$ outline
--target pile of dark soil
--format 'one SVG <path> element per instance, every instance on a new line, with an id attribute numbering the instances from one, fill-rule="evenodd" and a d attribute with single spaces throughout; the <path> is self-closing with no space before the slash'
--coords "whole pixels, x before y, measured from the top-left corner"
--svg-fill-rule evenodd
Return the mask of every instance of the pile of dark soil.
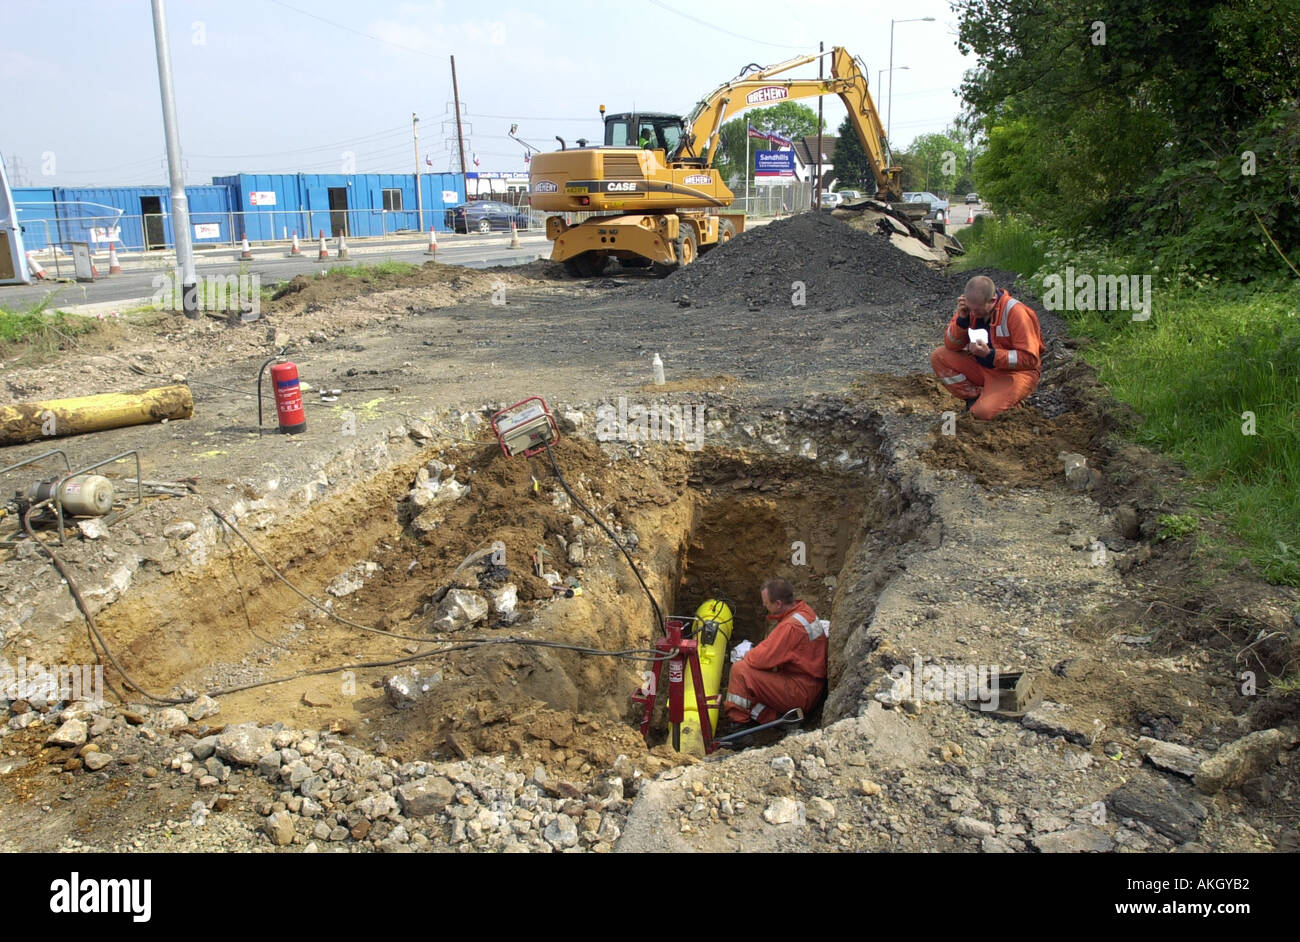
<path id="1" fill-rule="evenodd" d="M 890 304 L 938 295 L 948 287 L 945 276 L 922 261 L 896 249 L 883 235 L 857 230 L 827 213 L 802 213 L 749 231 L 705 254 L 694 263 L 657 282 L 648 283 L 643 290 L 652 297 L 703 308 L 718 303 L 747 306 L 753 310 L 774 306 L 789 307 L 798 282 L 803 282 L 806 306 L 827 311 L 860 306 Z"/>

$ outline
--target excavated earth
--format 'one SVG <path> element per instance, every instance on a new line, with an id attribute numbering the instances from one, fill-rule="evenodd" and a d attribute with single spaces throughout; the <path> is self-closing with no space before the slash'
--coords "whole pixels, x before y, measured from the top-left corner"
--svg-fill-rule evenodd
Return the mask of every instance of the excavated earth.
<path id="1" fill-rule="evenodd" d="M 186 482 L 182 496 L 159 495 L 55 544 L 103 638 L 93 647 L 67 584 L 29 541 L 0 550 L 0 649 L 5 665 L 91 664 L 105 650 L 103 705 L 60 695 L 0 698 L 0 847 L 13 850 L 560 851 L 731 850 L 1198 851 L 1296 849 L 1295 699 L 1269 689 L 1269 678 L 1294 672 L 1297 594 L 1220 565 L 1188 540 L 1159 540 L 1158 518 L 1183 502 L 1179 471 L 1121 437 L 1135 418 L 1104 396 L 1057 317 L 1043 313 L 1047 373 L 1026 406 L 983 425 L 957 413 L 926 367 L 966 274 L 943 273 L 826 214 L 807 214 L 755 229 L 662 281 L 632 271 L 576 282 L 547 264 L 475 273 L 431 264 L 413 275 L 292 282 L 253 324 L 124 321 L 83 339 L 50 363 L 5 365 L 5 400 L 50 398 L 186 379 L 197 398 L 194 419 L 60 440 L 74 467 L 138 449 L 146 481 Z M 804 727 L 734 755 L 680 756 L 666 746 L 661 706 L 646 743 L 630 695 L 643 681 L 656 631 L 652 605 L 622 553 L 570 497 L 545 455 L 506 459 L 486 426 L 492 412 L 532 394 L 546 397 L 564 429 L 553 458 L 568 485 L 626 548 L 664 612 L 689 613 L 710 596 L 734 603 L 737 640 L 761 638 L 758 583 L 783 574 L 832 626 L 829 696 Z M 257 365 L 286 343 L 307 384 L 308 431 L 301 436 L 258 435 L 254 389 Z M 1022 717 L 974 709 L 926 680 L 989 667 L 1032 675 L 1042 699 Z M 42 454 L 48 443 L 6 448 L 6 464 Z M 668 383 L 650 384 L 653 354 L 665 361 Z M 538 570 L 582 592 L 555 592 Z M 108 470 L 120 483 L 135 467 L 122 461 Z"/>

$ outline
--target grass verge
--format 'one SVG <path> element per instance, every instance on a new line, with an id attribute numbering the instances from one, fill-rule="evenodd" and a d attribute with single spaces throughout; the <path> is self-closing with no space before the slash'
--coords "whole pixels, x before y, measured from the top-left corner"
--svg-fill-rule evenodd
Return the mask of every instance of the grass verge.
<path id="1" fill-rule="evenodd" d="M 1300 586 L 1300 364 L 1300 310 L 1294 285 L 1246 288 L 1161 274 L 1148 260 L 1110 259 L 1097 250 L 1063 251 L 1021 222 L 981 219 L 963 238 L 969 252 L 962 266 L 1012 269 L 1039 283 L 1047 262 L 1055 272 L 1071 262 L 1077 271 L 1105 272 L 1113 269 L 1153 276 L 1152 317 L 1135 322 L 1126 311 L 1065 311 L 1073 333 L 1093 340 L 1083 355 L 1114 395 L 1146 416 L 1135 437 L 1179 460 L 1202 486 L 1192 501 L 1204 512 L 1220 515 L 1244 543 L 1240 550 L 1269 582 Z M 1187 529 L 1182 520 L 1169 530 Z"/>

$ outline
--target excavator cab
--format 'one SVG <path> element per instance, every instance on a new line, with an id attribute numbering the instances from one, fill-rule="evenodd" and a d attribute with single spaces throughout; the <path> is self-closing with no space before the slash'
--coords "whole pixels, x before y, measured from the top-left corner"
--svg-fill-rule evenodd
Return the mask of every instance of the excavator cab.
<path id="1" fill-rule="evenodd" d="M 683 120 L 680 116 L 661 113 L 620 113 L 605 115 L 605 133 L 604 146 L 609 147 L 626 147 L 642 149 L 661 150 L 670 153 L 677 149 L 684 132 Z M 648 147 L 641 142 L 648 141 Z"/>

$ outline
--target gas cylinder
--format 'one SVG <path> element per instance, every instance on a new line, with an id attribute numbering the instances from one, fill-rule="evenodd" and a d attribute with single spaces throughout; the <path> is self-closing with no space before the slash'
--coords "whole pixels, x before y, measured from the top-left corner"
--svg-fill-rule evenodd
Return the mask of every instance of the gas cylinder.
<path id="1" fill-rule="evenodd" d="M 61 502 L 65 516 L 103 516 L 111 510 L 114 497 L 113 485 L 109 479 L 101 475 L 87 474 L 68 479 L 62 488 Z M 34 485 L 29 489 L 28 496 L 32 503 L 39 503 L 54 496 L 60 479 L 53 478 Z"/>
<path id="2" fill-rule="evenodd" d="M 271 373 L 274 386 L 280 432 L 287 434 L 299 433 L 305 430 L 306 424 L 297 366 L 291 362 L 283 362 L 271 366 Z"/>

